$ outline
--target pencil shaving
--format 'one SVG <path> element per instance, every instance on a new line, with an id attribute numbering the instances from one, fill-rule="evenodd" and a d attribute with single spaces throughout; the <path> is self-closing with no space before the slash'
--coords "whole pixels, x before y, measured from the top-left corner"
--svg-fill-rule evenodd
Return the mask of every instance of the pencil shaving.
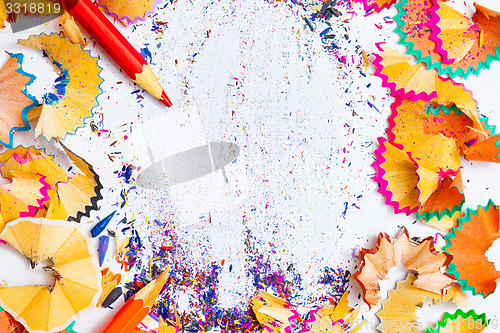
<path id="1" fill-rule="evenodd" d="M 28 122 L 28 111 L 38 103 L 34 97 L 27 93 L 27 86 L 34 82 L 35 76 L 27 73 L 22 69 L 22 62 L 25 57 L 21 54 L 10 54 L 10 57 L 0 70 L 0 144 L 8 148 L 12 148 L 13 135 L 15 131 L 26 131 L 31 128 Z"/>
<path id="2" fill-rule="evenodd" d="M 367 11 L 367 12 L 372 10 L 377 13 L 381 11 L 390 7 L 398 1 L 399 0 L 357 0 L 358 2 L 362 2 L 364 6 L 365 11 Z"/>
<path id="3" fill-rule="evenodd" d="M 85 48 L 88 44 L 83 37 L 79 27 L 76 24 L 73 17 L 67 12 L 65 11 L 64 15 L 60 18 L 60 21 L 63 28 L 64 34 L 64 36 L 68 36 L 72 43 L 78 43 L 82 45 L 82 48 Z"/>
<path id="4" fill-rule="evenodd" d="M 450 332 L 451 329 L 455 333 L 478 333 L 483 331 L 487 326 L 489 321 L 486 319 L 486 315 L 484 313 L 479 315 L 472 309 L 466 313 L 459 308 L 453 315 L 447 312 L 444 313 L 443 319 L 438 322 L 436 327 L 431 327 L 427 329 L 426 333 L 431 333 Z"/>
<path id="5" fill-rule="evenodd" d="M 459 226 L 452 229 L 450 233 L 444 236 L 447 243 L 443 250 L 453 256 L 453 260 L 448 269 L 447 272 L 453 275 L 461 285 L 463 290 L 470 290 L 475 295 L 481 294 L 485 298 L 495 291 L 498 279 L 500 278 L 500 273 L 495 267 L 494 263 L 488 260 L 486 256 L 486 251 L 490 248 L 494 241 L 500 238 L 499 219 L 499 208 L 490 200 L 486 206 L 480 206 L 475 210 L 467 209 L 466 216 L 459 218 Z"/>
<path id="6" fill-rule="evenodd" d="M 126 21 L 128 23 L 134 23 L 139 20 L 144 20 L 146 16 L 154 13 L 155 8 L 158 4 L 158 1 L 152 0 L 142 0 L 138 1 L 130 0 L 100 0 L 99 4 L 104 7 L 109 14 L 117 18 L 117 19 Z"/>
<path id="7" fill-rule="evenodd" d="M 450 288 L 445 296 L 418 288 L 412 286 L 416 279 L 415 275 L 409 274 L 405 281 L 397 281 L 397 289 L 389 291 L 387 299 L 381 303 L 382 309 L 376 313 L 382 323 L 377 328 L 384 333 L 415 333 L 419 331 L 420 327 L 420 319 L 416 314 L 417 309 L 421 308 L 427 300 L 431 305 L 436 304 L 442 301 L 452 301 L 461 306 L 465 305 L 467 301 L 467 296 L 461 292 L 459 286 L 454 286 Z"/>
<path id="8" fill-rule="evenodd" d="M 17 320 L 21 322 L 30 333 L 53 332 L 64 329 L 79 312 L 90 307 L 94 307 L 101 293 L 100 278 L 96 259 L 91 250 L 91 246 L 87 238 L 73 225 L 68 225 L 66 221 L 28 218 L 23 218 L 10 223 L 0 236 L 6 242 L 29 259 L 33 267 L 40 262 L 46 260 L 50 262 L 50 273 L 54 278 L 54 282 L 51 286 L 35 285 L 9 287 L 0 289 L 0 304 L 5 309 Z"/>
<path id="9" fill-rule="evenodd" d="M 43 203 L 50 198 L 47 192 L 50 187 L 46 181 L 44 176 L 29 173 L 20 171 L 12 171 L 12 182 L 0 187 L 0 213 L 2 218 L 0 222 L 0 228 L 2 231 L 6 224 L 20 217 L 35 216 L 38 209 L 43 209 Z"/>
<path id="10" fill-rule="evenodd" d="M 8 19 L 8 16 L 4 1 L 1 1 L 0 4 L 0 29 L 2 29 L 5 27 L 5 23 Z"/>
<path id="11" fill-rule="evenodd" d="M 19 40 L 18 44 L 24 46 L 42 50 L 47 54 L 54 64 L 62 73 L 56 85 L 57 92 L 45 96 L 39 120 L 35 130 L 35 135 L 42 135 L 49 141 L 54 138 L 60 138 L 64 139 L 67 134 L 74 134 L 78 128 L 84 126 L 84 119 L 92 116 L 92 109 L 98 105 L 97 98 L 102 92 L 99 85 L 104 81 L 99 75 L 102 69 L 97 63 L 97 58 L 90 56 L 90 52 L 82 49 L 80 44 L 74 44 L 67 37 L 63 38 L 57 34 L 42 34 L 35 36 L 31 36 L 26 40 Z"/>
<path id="12" fill-rule="evenodd" d="M 102 199 L 101 190 L 103 188 L 99 177 L 94 171 L 92 165 L 60 143 L 63 149 L 73 163 L 77 166 L 81 173 L 72 176 L 65 182 L 58 183 L 57 188 L 57 196 L 52 199 L 48 208 L 47 218 L 62 219 L 66 219 L 72 221 L 80 222 L 82 217 L 89 217 L 92 210 L 97 210 L 97 202 Z"/>
<path id="13" fill-rule="evenodd" d="M 294 305 L 283 299 L 261 290 L 251 300 L 251 306 L 253 311 L 264 331 L 269 332 L 280 332 L 278 333 L 290 332 L 298 329 L 302 332 L 311 332 L 315 333 L 330 332 L 344 332 L 355 333 L 363 326 L 364 321 L 360 322 L 356 320 L 359 310 L 350 307 L 347 302 L 348 292 L 344 292 L 338 302 L 328 301 L 317 308 L 310 311 L 306 319 L 301 317 Z"/>
<path id="14" fill-rule="evenodd" d="M 338 302 L 334 305 L 331 300 L 318 307 L 319 308 L 310 312 L 311 319 L 305 320 L 305 330 L 308 330 L 313 333 L 334 332 L 340 333 L 345 332 L 354 333 L 361 329 L 365 323 L 365 320 L 357 320 L 360 308 L 355 309 L 350 307 L 347 299 L 349 294 L 346 290 Z"/>
<path id="15" fill-rule="evenodd" d="M 380 288 L 379 281 L 386 278 L 390 269 L 401 263 L 405 265 L 406 269 L 417 273 L 417 277 L 412 283 L 413 286 L 436 293 L 444 294 L 446 289 L 454 280 L 445 274 L 441 273 L 441 269 L 447 266 L 451 260 L 451 256 L 435 249 L 433 242 L 433 237 L 429 237 L 421 241 L 415 242 L 411 241 L 407 230 L 404 227 L 394 239 L 391 239 L 388 234 L 379 234 L 376 245 L 370 249 L 363 248 L 360 252 L 360 260 L 361 264 L 360 268 L 353 276 L 355 280 L 359 283 L 363 291 L 363 299 L 369 306 L 377 304 L 381 298 L 379 294 Z"/>
<path id="16" fill-rule="evenodd" d="M 120 284 L 121 278 L 121 274 L 113 274 L 109 268 L 107 268 L 101 271 L 102 277 L 101 281 L 102 293 L 95 307 L 99 307 L 109 294 Z"/>
<path id="17" fill-rule="evenodd" d="M 423 100 L 419 100 L 415 102 L 409 99 L 402 100 L 396 97 L 395 101 L 391 106 L 392 113 L 388 120 L 389 126 L 387 133 L 391 142 L 410 154 L 413 159 L 417 160 L 419 164 L 423 164 L 434 171 L 444 170 L 443 171 L 451 170 L 456 172 L 460 169 L 461 165 L 458 148 L 454 139 L 447 137 L 438 131 L 425 131 L 429 123 L 433 124 L 433 119 L 426 114 L 426 108 Z"/>
<path id="18" fill-rule="evenodd" d="M 486 26 L 489 31 L 489 37 L 494 40 L 499 38 L 498 32 L 491 31 L 491 26 L 498 18 L 486 18 L 478 5 L 472 20 L 460 14 L 454 18 L 461 17 L 460 22 L 455 22 L 455 26 L 463 24 L 462 28 L 444 33 L 447 37 L 444 42 L 439 40 L 440 30 L 440 25 L 448 25 L 453 24 L 449 18 L 441 20 L 440 14 L 436 12 L 436 8 L 440 8 L 440 4 L 433 0 L 402 0 L 395 5 L 399 12 L 393 19 L 399 24 L 395 31 L 400 37 L 399 44 L 404 45 L 408 48 L 407 54 L 415 56 L 417 62 L 426 64 L 429 69 L 436 69 L 440 75 L 449 74 L 453 80 L 457 75 L 466 78 L 471 74 L 478 75 L 481 70 L 489 68 L 492 61 L 496 60 L 497 51 L 494 42 L 488 44 L 488 51 L 484 46 L 485 31 L 479 30 L 479 43 L 473 43 L 475 29 L 465 28 L 475 21 L 475 17 L 479 18 L 478 22 Z M 438 45 L 448 45 L 466 50 L 467 54 L 451 62 L 443 60 L 443 51 Z M 457 39 L 466 38 L 464 31 L 468 33 L 470 42 L 462 44 L 455 44 Z M 449 8 L 445 3 L 443 7 Z"/>
<path id="19" fill-rule="evenodd" d="M 45 176 L 45 180 L 53 190 L 58 182 L 65 182 L 69 179 L 67 173 L 56 163 L 54 161 L 52 156 L 46 155 L 42 149 L 38 149 L 33 146 L 30 147 L 18 146 L 8 150 L 0 155 L 0 163 L 5 162 L 0 169 L 3 177 L 12 178 L 14 172 L 25 172 L 33 174 L 37 174 Z"/>
<path id="20" fill-rule="evenodd" d="M 257 319 L 262 326 L 265 332 L 270 332 L 283 333 L 290 329 L 290 327 L 295 321 L 299 317 L 299 313 L 295 309 L 293 305 L 287 301 L 271 294 L 261 290 L 254 296 L 252 298 L 250 302 L 252 309 Z"/>
<path id="21" fill-rule="evenodd" d="M 419 63 L 411 65 L 411 56 L 400 53 L 384 45 L 378 45 L 381 52 L 375 55 L 376 58 L 373 63 L 376 67 L 375 75 L 382 79 L 382 86 L 389 88 L 392 96 L 398 96 L 402 100 L 409 98 L 413 101 L 421 99 L 449 107 L 454 103 L 461 111 L 477 125 L 481 128 L 477 107 L 477 103 L 473 98 L 471 92 L 462 85 L 450 79 L 444 79 L 439 76 L 433 71 L 426 69 L 424 65 Z"/>
<path id="22" fill-rule="evenodd" d="M 465 71 L 468 66 L 476 67 L 481 66 L 488 67 L 493 60 L 498 60 L 497 57 L 500 51 L 500 31 L 498 27 L 500 23 L 500 13 L 491 10 L 478 4 L 474 4 L 476 10 L 474 15 L 470 18 L 457 11 L 439 0 L 434 0 L 434 6 L 430 8 L 431 19 L 429 25 L 432 31 L 430 37 L 436 44 L 436 52 L 440 53 L 444 63 L 450 63 L 454 64 L 461 63 Z"/>

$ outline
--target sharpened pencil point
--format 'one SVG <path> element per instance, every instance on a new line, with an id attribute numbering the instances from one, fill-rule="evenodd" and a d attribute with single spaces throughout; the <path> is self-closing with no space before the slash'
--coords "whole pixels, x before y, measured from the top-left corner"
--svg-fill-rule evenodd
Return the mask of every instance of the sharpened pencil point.
<path id="1" fill-rule="evenodd" d="M 160 281 L 165 280 L 169 277 L 170 274 L 169 273 L 167 270 L 163 271 L 156 279 L 156 281 Z"/>
<path id="2" fill-rule="evenodd" d="M 167 107 L 171 107 L 172 105 L 172 103 L 165 92 L 166 91 L 162 91 L 161 99 L 160 99 L 162 103 L 166 105 Z"/>

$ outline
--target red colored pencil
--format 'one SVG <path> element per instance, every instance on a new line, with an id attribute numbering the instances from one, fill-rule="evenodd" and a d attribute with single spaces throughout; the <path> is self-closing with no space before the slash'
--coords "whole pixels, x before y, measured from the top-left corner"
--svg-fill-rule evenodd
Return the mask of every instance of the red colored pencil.
<path id="1" fill-rule="evenodd" d="M 123 71 L 133 80 L 152 95 L 161 101 L 169 108 L 172 104 L 147 62 L 140 54 L 94 4 L 89 0 L 61 0 L 62 4 L 66 10 L 70 13 L 104 50 Z"/>
<path id="2" fill-rule="evenodd" d="M 169 275 L 165 270 L 162 274 L 145 286 L 129 299 L 107 324 L 101 333 L 128 333 L 135 332 L 135 329 L 149 312 L 151 308 L 166 282 Z"/>

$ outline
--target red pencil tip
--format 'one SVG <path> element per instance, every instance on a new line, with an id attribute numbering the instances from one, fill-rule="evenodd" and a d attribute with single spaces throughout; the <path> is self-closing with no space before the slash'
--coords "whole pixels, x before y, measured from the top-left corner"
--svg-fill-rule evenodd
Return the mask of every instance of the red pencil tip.
<path id="1" fill-rule="evenodd" d="M 162 91 L 162 93 L 160 101 L 168 107 L 171 107 L 172 105 L 172 103 L 169 98 L 165 92 L 166 91 Z"/>

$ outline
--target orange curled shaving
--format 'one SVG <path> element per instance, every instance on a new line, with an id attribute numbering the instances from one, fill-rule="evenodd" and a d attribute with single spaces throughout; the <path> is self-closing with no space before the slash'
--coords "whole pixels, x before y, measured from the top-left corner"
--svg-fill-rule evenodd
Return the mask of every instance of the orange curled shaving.
<path id="1" fill-rule="evenodd" d="M 121 274 L 115 274 L 110 271 L 109 268 L 108 268 L 101 270 L 102 277 L 101 282 L 102 290 L 103 290 L 101 295 L 95 307 L 99 307 L 106 298 L 119 284 L 121 280 Z"/>
<path id="2" fill-rule="evenodd" d="M 447 271 L 452 274 L 462 286 L 462 290 L 471 290 L 474 295 L 479 294 L 486 297 L 495 291 L 497 284 L 497 280 L 500 279 L 500 273 L 496 268 L 494 263 L 488 260 L 486 252 L 492 245 L 494 241 L 500 238 L 500 221 L 499 217 L 500 209 L 490 200 L 485 207 L 479 206 L 477 210 L 468 209 L 466 215 L 459 219 L 459 226 L 452 229 L 450 233 L 444 237 L 448 244 L 442 249 L 454 257 Z"/>
<path id="3" fill-rule="evenodd" d="M 474 160 L 500 163 L 500 136 L 495 135 L 464 149 L 463 153 L 466 159 L 470 160 Z"/>
<path id="4" fill-rule="evenodd" d="M 433 189 L 433 191 L 423 202 L 417 213 L 417 218 L 422 217 L 429 221 L 432 217 L 438 216 L 438 220 L 446 217 L 449 218 L 461 210 L 461 208 L 465 200 L 464 197 L 464 192 L 461 171 L 458 171 L 454 177 L 451 175 L 446 175 L 444 178 L 440 179 L 441 175 L 437 173 L 438 179 L 432 181 L 430 185 L 428 183 L 425 187 L 422 182 L 419 182 L 418 186 L 422 193 L 424 187 Z M 421 173 L 417 170 L 421 179 L 422 179 Z M 438 185 L 434 188 L 434 184 Z"/>
<path id="5" fill-rule="evenodd" d="M 403 145 L 404 149 L 412 153 L 412 158 L 429 160 L 428 156 L 422 154 L 428 152 L 431 147 L 435 151 L 442 151 L 441 161 L 437 159 L 429 162 L 438 166 L 444 166 L 443 171 L 448 166 L 455 171 L 460 164 L 457 148 L 468 160 L 478 160 L 492 162 L 500 162 L 500 136 L 495 133 L 495 126 L 489 125 L 487 116 L 480 119 L 481 126 L 477 125 L 454 105 L 448 108 L 440 105 L 436 108 L 427 107 L 424 113 L 425 104 L 422 100 L 415 102 L 408 100 L 401 101 L 397 99 L 391 106 L 393 112 L 389 120 L 390 126 L 387 133 L 393 142 Z M 440 136 L 444 136 L 440 148 L 433 143 Z M 455 140 L 455 146 L 451 141 Z"/>
<path id="6" fill-rule="evenodd" d="M 417 165 L 416 173 L 418 177 L 417 187 L 420 193 L 418 199 L 421 206 L 418 208 L 417 219 L 423 218 L 427 221 L 434 217 L 438 217 L 438 221 L 444 217 L 451 217 L 455 212 L 460 210 L 464 202 L 464 194 L 460 170 L 461 164 L 457 142 L 464 146 L 477 137 L 473 122 L 455 107 L 455 111 L 462 117 L 456 117 L 463 121 L 447 121 L 455 113 L 448 109 L 443 109 L 449 113 L 439 112 L 442 108 L 435 109 L 427 108 L 437 114 L 426 112 L 426 106 L 423 100 L 414 102 L 409 99 L 403 100 L 396 98 L 395 102 L 391 105 L 392 113 L 388 120 L 390 125 L 387 131 L 390 141 L 410 154 Z"/>
<path id="7" fill-rule="evenodd" d="M 24 326 L 13 318 L 7 311 L 0 311 L 0 327 L 4 330 L 1 332 L 6 333 L 27 333 L 25 330 Z"/>
<path id="8" fill-rule="evenodd" d="M 353 276 L 355 280 L 359 283 L 363 291 L 363 298 L 368 305 L 376 305 L 382 297 L 378 295 L 380 289 L 379 280 L 386 278 L 389 270 L 401 263 L 405 264 L 407 270 L 413 271 L 417 273 L 418 278 L 412 282 L 415 287 L 436 293 L 443 293 L 445 287 L 451 284 L 453 280 L 448 276 L 441 272 L 441 268 L 447 265 L 451 260 L 451 256 L 445 253 L 436 250 L 433 243 L 433 237 L 429 237 L 419 242 L 411 242 L 407 229 L 403 228 L 395 239 L 391 239 L 388 234 L 380 233 L 376 244 L 372 249 L 363 248 L 360 252 L 360 260 L 361 264 L 360 268 Z"/>
<path id="9" fill-rule="evenodd" d="M 437 42 L 437 51 L 443 55 L 443 62 L 448 63 L 455 63 L 463 59 L 476 42 L 477 38 L 480 35 L 474 31 L 474 22 L 469 18 L 460 13 L 442 2 L 443 1 L 436 0 L 435 7 L 439 7 L 435 13 L 434 18 L 439 21 L 436 23 L 438 28 L 437 31 L 433 31 L 431 38 Z"/>
<path id="10" fill-rule="evenodd" d="M 441 134 L 449 138 L 455 139 L 457 145 L 462 153 L 470 147 L 491 137 L 492 133 L 491 129 L 489 128 L 485 118 L 480 119 L 482 126 L 480 127 L 475 124 L 454 105 L 450 108 L 444 108 L 442 105 L 435 109 L 429 107 L 427 110 L 427 118 L 423 125 L 424 132 L 430 134 Z"/>
<path id="11" fill-rule="evenodd" d="M 386 203 L 394 207 L 395 213 L 404 213 L 409 214 L 417 212 L 417 219 L 423 218 L 427 221 L 434 217 L 441 219 L 445 217 L 451 217 L 455 212 L 460 210 L 464 202 L 463 188 L 460 172 L 451 170 L 443 171 L 440 167 L 424 161 L 432 161 L 439 164 L 448 159 L 442 157 L 447 150 L 440 146 L 441 150 L 431 145 L 427 147 L 430 152 L 423 152 L 424 160 L 413 159 L 409 154 L 382 138 L 379 138 L 379 148 L 375 151 L 376 161 L 372 166 L 376 169 L 376 174 L 373 179 L 380 184 L 378 191 L 386 197 Z M 452 139 L 451 144 L 455 145 Z"/>
<path id="12" fill-rule="evenodd" d="M 480 62 L 486 63 L 489 68 L 489 62 L 497 57 L 497 47 L 500 47 L 500 13 L 494 11 L 474 3 L 476 10 L 472 18 L 466 16 L 447 5 L 441 1 L 437 0 L 431 11 L 432 20 L 429 26 L 432 31 L 430 38 L 436 42 L 436 52 L 439 52 L 443 57 L 443 62 L 455 64 L 461 62 L 476 66 Z"/>

